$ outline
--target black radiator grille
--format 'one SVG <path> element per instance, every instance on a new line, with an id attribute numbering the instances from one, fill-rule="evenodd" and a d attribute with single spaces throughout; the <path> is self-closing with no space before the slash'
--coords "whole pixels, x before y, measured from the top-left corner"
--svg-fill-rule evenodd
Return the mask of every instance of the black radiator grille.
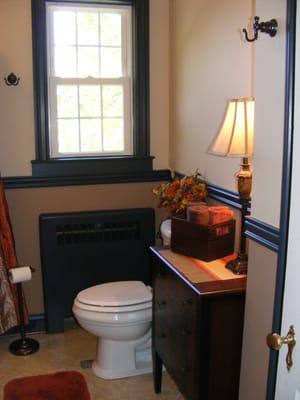
<path id="1" fill-rule="evenodd" d="M 83 243 L 88 243 L 107 242 L 127 240 L 138 240 L 140 237 L 140 227 L 139 223 L 130 221 L 131 222 L 107 222 L 91 224 L 74 224 L 58 225 L 56 228 L 56 243 L 60 246 Z"/>
<path id="2" fill-rule="evenodd" d="M 155 241 L 155 229 L 154 210 L 150 208 L 138 208 L 134 209 L 107 210 L 61 213 L 42 214 L 39 219 L 40 225 L 40 238 L 43 285 L 47 332 L 62 332 L 64 328 L 64 318 L 72 315 L 72 307 L 75 298 L 80 291 L 92 286 L 108 282 L 137 280 L 149 285 L 151 280 L 150 263 L 148 249 Z"/>

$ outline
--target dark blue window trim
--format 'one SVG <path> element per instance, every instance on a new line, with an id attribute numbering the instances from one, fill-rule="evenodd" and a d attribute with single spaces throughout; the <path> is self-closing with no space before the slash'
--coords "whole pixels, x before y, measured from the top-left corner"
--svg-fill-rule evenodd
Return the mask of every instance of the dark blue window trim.
<path id="1" fill-rule="evenodd" d="M 77 171 L 80 170 L 80 175 L 106 175 L 108 170 L 111 175 L 118 172 L 121 157 L 94 157 L 92 163 L 83 158 L 73 158 L 68 167 L 65 159 L 49 159 L 48 116 L 47 62 L 46 45 L 46 3 L 51 0 L 32 0 L 32 34 L 35 101 L 36 149 L 36 160 L 32 160 L 32 173 L 34 177 L 55 177 L 59 168 L 60 175 L 69 176 L 77 176 Z M 123 157 L 122 174 L 132 174 L 132 170 L 139 160 L 138 173 L 149 171 L 149 162 L 152 170 L 152 157 L 150 157 L 149 140 L 149 0 L 55 0 L 56 3 L 77 3 L 81 4 L 88 3 L 101 4 L 128 5 L 132 6 L 133 18 L 133 129 L 134 155 L 130 157 Z"/>

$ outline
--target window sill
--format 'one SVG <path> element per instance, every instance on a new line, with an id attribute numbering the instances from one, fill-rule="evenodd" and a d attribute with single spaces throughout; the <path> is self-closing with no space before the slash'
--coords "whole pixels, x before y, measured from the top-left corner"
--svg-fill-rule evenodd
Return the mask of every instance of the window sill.
<path id="1" fill-rule="evenodd" d="M 130 157 L 109 157 L 98 159 L 85 159 L 57 160 L 42 161 L 36 160 L 32 161 L 32 176 L 16 176 L 3 178 L 4 184 L 6 189 L 44 187 L 80 185 L 109 184 L 126 183 L 165 181 L 171 180 L 171 173 L 169 169 L 157 170 L 153 170 L 152 165 L 153 157 Z"/>
<path id="2" fill-rule="evenodd" d="M 153 157 L 150 156 L 146 157 L 124 156 L 120 157 L 84 158 L 55 159 L 47 160 L 32 160 L 32 173 L 33 177 L 50 177 L 77 176 L 110 175 L 118 174 L 119 175 L 137 173 L 137 174 L 141 173 L 152 172 L 152 167 Z"/>

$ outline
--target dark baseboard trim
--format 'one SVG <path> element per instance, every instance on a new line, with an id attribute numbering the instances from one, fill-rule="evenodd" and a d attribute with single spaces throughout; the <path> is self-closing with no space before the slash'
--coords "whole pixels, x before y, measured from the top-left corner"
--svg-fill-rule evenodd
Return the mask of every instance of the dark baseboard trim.
<path id="1" fill-rule="evenodd" d="M 264 246 L 276 252 L 280 251 L 279 250 L 279 246 L 280 234 L 279 229 L 265 223 L 252 217 L 246 217 L 245 226 L 245 233 L 247 237 Z"/>
<path id="2" fill-rule="evenodd" d="M 45 330 L 45 318 L 44 314 L 35 314 L 29 316 L 29 323 L 26 327 L 26 333 L 44 332 Z M 20 331 L 18 326 L 16 326 L 7 331 L 4 335 L 18 335 Z"/>
<path id="3" fill-rule="evenodd" d="M 84 185 L 106 184 L 127 183 L 131 183 L 163 181 L 167 181 L 171 179 L 171 174 L 170 170 L 166 169 L 164 170 L 155 170 L 147 172 L 137 173 L 125 173 L 101 175 L 77 176 L 67 176 L 45 177 L 22 176 L 8 177 L 3 177 L 3 181 L 6 189 L 27 188 L 33 188 L 46 187 L 61 186 Z"/>

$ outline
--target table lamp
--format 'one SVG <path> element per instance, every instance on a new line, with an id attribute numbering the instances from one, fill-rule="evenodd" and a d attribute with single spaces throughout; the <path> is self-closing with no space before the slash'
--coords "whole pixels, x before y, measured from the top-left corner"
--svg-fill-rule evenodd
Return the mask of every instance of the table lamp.
<path id="1" fill-rule="evenodd" d="M 226 157 L 242 157 L 241 169 L 237 174 L 237 186 L 241 204 L 241 223 L 240 246 L 237 258 L 225 266 L 237 274 L 244 274 L 247 272 L 248 258 L 246 251 L 246 240 L 244 231 L 245 225 L 245 218 L 249 204 L 252 184 L 252 174 L 248 160 L 253 152 L 254 111 L 254 98 L 238 98 L 229 101 L 224 120 L 220 130 L 217 136 L 209 150 L 209 154 Z"/>

